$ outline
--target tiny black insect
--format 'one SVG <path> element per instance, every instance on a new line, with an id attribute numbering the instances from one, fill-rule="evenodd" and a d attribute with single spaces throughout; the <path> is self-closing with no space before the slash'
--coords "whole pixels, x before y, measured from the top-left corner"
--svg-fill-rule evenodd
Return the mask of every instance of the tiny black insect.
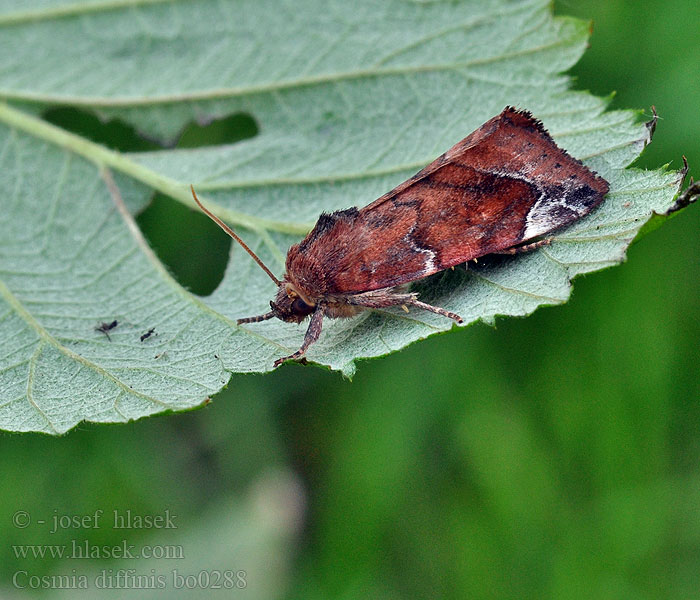
<path id="1" fill-rule="evenodd" d="M 140 341 L 142 342 L 146 339 L 150 337 L 155 332 L 155 328 L 153 327 L 146 332 L 140 336 Z"/>
<path id="2" fill-rule="evenodd" d="M 113 329 L 117 327 L 118 323 L 118 320 L 114 320 L 110 323 L 101 322 L 95 329 L 95 330 L 105 334 L 109 341 L 111 341 L 111 338 L 108 332 Z"/>

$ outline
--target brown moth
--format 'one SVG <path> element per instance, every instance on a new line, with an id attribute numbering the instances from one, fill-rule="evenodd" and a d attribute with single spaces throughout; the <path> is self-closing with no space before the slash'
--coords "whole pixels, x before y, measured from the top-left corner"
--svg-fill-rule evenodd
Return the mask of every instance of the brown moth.
<path id="1" fill-rule="evenodd" d="M 420 308 L 462 322 L 462 318 L 453 312 L 421 302 L 415 293 L 404 290 L 405 285 L 434 273 L 491 253 L 514 254 L 549 243 L 549 239 L 534 240 L 584 216 L 602 201 L 609 188 L 607 182 L 557 146 L 541 123 L 528 112 L 508 107 L 412 177 L 362 209 L 352 208 L 322 215 L 308 235 L 288 250 L 285 273 L 281 282 L 228 226 L 201 204 L 192 188 L 193 197 L 202 210 L 242 246 L 279 287 L 270 311 L 255 317 L 238 319 L 238 324 L 257 322 L 275 317 L 294 324 L 312 316 L 300 350 L 274 362 L 275 367 L 288 359 L 300 359 L 320 335 L 324 316 L 332 318 L 350 317 L 364 310 L 395 306 Z"/>

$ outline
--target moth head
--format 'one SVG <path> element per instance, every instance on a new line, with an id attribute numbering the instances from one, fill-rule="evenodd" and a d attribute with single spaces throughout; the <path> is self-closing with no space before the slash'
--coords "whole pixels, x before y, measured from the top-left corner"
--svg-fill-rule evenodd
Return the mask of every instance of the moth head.
<path id="1" fill-rule="evenodd" d="M 238 324 L 262 321 L 275 317 L 284 321 L 300 323 L 315 310 L 315 306 L 304 300 L 293 284 L 286 280 L 280 281 L 261 260 L 232 229 L 203 205 L 198 198 L 191 185 L 192 196 L 196 203 L 203 211 L 207 215 L 249 254 L 278 287 L 276 298 L 270 304 L 272 310 L 266 314 L 237 320 Z"/>
<path id="2" fill-rule="evenodd" d="M 300 323 L 309 315 L 314 311 L 315 307 L 304 300 L 289 283 L 282 283 L 279 287 L 275 300 L 271 301 L 270 305 L 275 317 L 287 322 L 291 322 Z"/>

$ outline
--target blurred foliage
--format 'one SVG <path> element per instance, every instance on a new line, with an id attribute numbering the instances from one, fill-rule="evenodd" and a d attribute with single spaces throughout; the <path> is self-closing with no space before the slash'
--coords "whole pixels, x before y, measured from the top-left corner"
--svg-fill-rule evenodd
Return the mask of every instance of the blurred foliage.
<path id="1" fill-rule="evenodd" d="M 432 338 L 386 358 L 362 363 L 352 383 L 321 369 L 290 364 L 265 377 L 237 375 L 206 409 L 144 420 L 124 426 L 84 425 L 62 438 L 0 433 L 0 464 L 5 492 L 0 496 L 1 580 L 9 590 L 13 572 L 30 567 L 33 573 L 64 573 L 85 564 L 47 559 L 30 562 L 12 557 L 9 543 L 58 543 L 75 537 L 75 529 L 44 536 L 13 527 L 10 516 L 20 508 L 34 515 L 86 514 L 118 507 L 140 514 L 172 512 L 194 528 L 199 516 L 246 495 L 270 468 L 290 470 L 301 479 L 307 500 L 304 527 L 290 550 L 295 560 L 285 598 L 691 598 L 700 590 L 700 382 L 698 342 L 700 338 L 700 211 L 696 205 L 632 246 L 627 264 L 577 280 L 571 302 L 524 319 L 500 319 L 494 329 L 480 325 Z M 669 162 L 677 168 L 684 153 L 697 177 L 700 173 L 700 129 L 697 69 L 700 53 L 695 0 L 589 0 L 585 3 L 555 2 L 555 12 L 594 20 L 591 48 L 572 72 L 575 86 L 604 96 L 615 90 L 613 107 L 656 107 L 661 117 L 654 140 L 637 165 L 653 167 Z M 145 233 L 179 280 L 200 294 L 214 288 L 224 266 L 227 247 L 210 247 L 210 223 L 161 197 L 139 217 Z M 105 133 L 104 125 L 66 109 L 48 115 L 56 123 L 107 138 L 121 149 L 150 148 L 125 127 Z M 215 144 L 254 134 L 253 124 L 234 119 L 199 138 Z M 124 533 L 107 528 L 79 533 L 95 544 L 119 543 Z M 133 542 L 154 532 L 130 531 Z M 199 143 L 194 125 L 186 145 Z"/>

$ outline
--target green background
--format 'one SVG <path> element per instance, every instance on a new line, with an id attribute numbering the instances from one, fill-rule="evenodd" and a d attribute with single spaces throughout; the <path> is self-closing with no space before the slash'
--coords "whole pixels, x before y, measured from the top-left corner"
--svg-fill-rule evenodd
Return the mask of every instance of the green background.
<path id="1" fill-rule="evenodd" d="M 227 389 L 201 410 L 146 419 L 123 426 L 83 425 L 63 437 L 1 434 L 0 463 L 4 489 L 0 506 L 0 581 L 10 590 L 12 574 L 29 563 L 11 556 L 12 543 L 55 543 L 75 538 L 75 530 L 39 535 L 13 526 L 10 516 L 20 508 L 33 515 L 86 514 L 115 507 L 141 514 L 174 513 L 195 532 L 202 515 L 216 515 L 224 532 L 228 516 L 219 507 L 247 499 L 269 472 L 285 474 L 303 489 L 305 508 L 301 529 L 273 547 L 290 565 L 267 574 L 281 583 L 274 592 L 290 598 L 700 598 L 700 370 L 700 209 L 692 207 L 633 245 L 625 265 L 575 280 L 573 297 L 565 306 L 541 309 L 527 319 L 499 319 L 495 328 L 479 325 L 432 338 L 383 359 L 361 362 L 352 383 L 320 368 L 286 365 L 270 375 L 234 375 Z M 575 88 L 613 96 L 614 108 L 656 108 L 661 116 L 655 139 L 636 165 L 653 169 L 668 162 L 679 168 L 683 153 L 700 177 L 700 41 L 696 0 L 555 2 L 555 12 L 594 20 L 591 47 L 572 72 Z M 138 218 L 148 238 L 181 282 L 200 294 L 214 288 L 224 266 L 227 247 L 205 219 L 161 197 Z M 129 150 L 149 147 L 124 128 L 67 110 L 54 110 L 47 117 L 61 125 Z M 254 135 L 253 123 L 238 118 L 186 131 L 181 146 Z M 87 566 L 48 558 L 31 562 L 32 573 L 62 573 Z M 105 528 L 80 535 L 97 544 L 117 544 L 125 535 Z M 265 597 L 252 574 L 239 597 Z M 130 532 L 135 541 L 154 532 Z M 165 533 L 154 543 L 169 544 Z"/>

